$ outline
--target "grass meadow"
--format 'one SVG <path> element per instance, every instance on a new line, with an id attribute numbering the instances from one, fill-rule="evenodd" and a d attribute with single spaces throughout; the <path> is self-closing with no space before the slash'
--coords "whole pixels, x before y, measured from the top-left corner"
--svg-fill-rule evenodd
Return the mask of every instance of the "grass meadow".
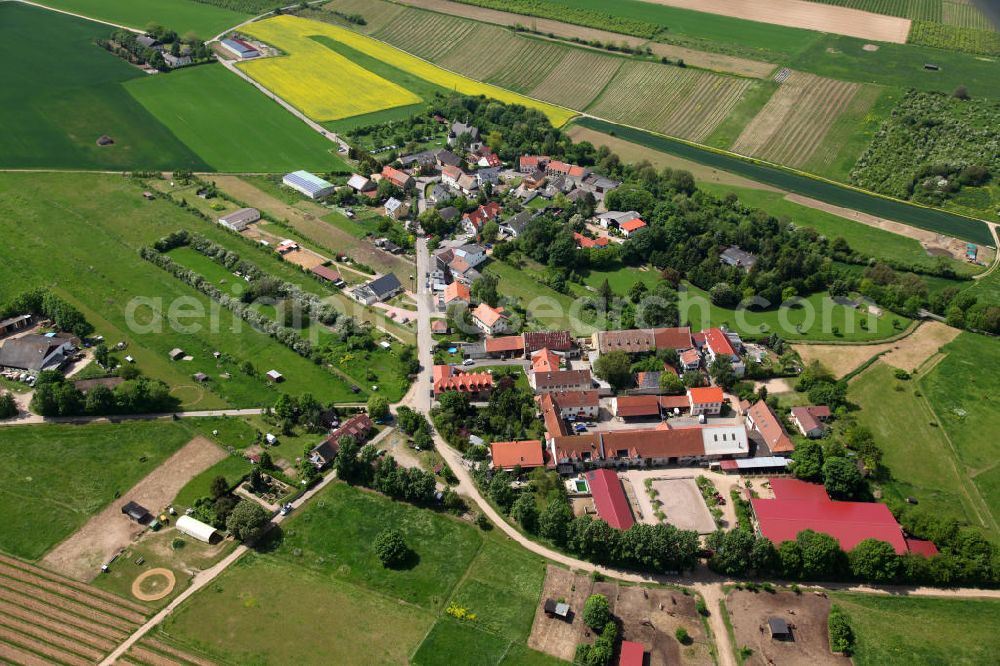
<path id="1" fill-rule="evenodd" d="M 882 484 L 884 497 L 900 501 L 911 496 L 917 498 L 921 506 L 933 514 L 987 527 L 989 521 L 978 519 L 984 510 L 981 502 L 976 502 L 970 482 L 951 448 L 943 428 L 929 408 L 925 398 L 918 395 L 922 382 L 895 380 L 892 367 L 878 361 L 850 383 L 848 395 L 850 401 L 862 408 L 856 414 L 857 421 L 871 430 L 884 455 L 883 462 L 892 477 Z"/>
<path id="2" fill-rule="evenodd" d="M 140 370 L 163 380 L 175 390 L 187 409 L 272 404 L 279 390 L 295 395 L 309 391 L 322 400 L 351 401 L 365 397 L 352 395 L 348 382 L 255 330 L 169 274 L 138 257 L 137 249 L 181 228 L 199 232 L 244 255 L 253 251 L 252 246 L 160 199 L 146 202 L 142 197 L 143 185 L 117 176 L 93 174 L 5 174 L 0 177 L 0 229 L 20 242 L 0 250 L 0 257 L 8 267 L 0 287 L 0 300 L 5 300 L 26 289 L 40 285 L 49 287 L 78 306 L 107 340 L 126 340 Z M 201 323 L 199 331 L 166 325 L 158 327 L 156 314 L 169 314 L 178 303 L 210 315 L 206 318 L 186 319 L 184 323 Z M 249 256 L 263 269 L 283 277 L 292 269 L 267 252 Z M 281 371 L 287 379 L 278 389 L 261 378 L 271 368 Z M 193 357 L 192 361 L 168 361 L 167 352 L 178 346 Z M 211 379 L 203 385 L 192 381 L 191 374 L 204 371 Z M 239 368 L 248 360 L 258 372 L 258 376 L 245 375 Z M 128 304 L 135 299 L 155 299 L 130 310 Z M 228 355 L 220 361 L 212 356 L 216 350 Z M 210 327 L 213 312 L 217 327 Z"/>
<path id="3" fill-rule="evenodd" d="M 201 39 L 206 40 L 229 27 L 234 26 L 249 18 L 248 14 L 227 9 L 213 4 L 188 0 L 39 0 L 39 4 L 79 14 L 103 21 L 141 29 L 151 22 L 158 23 L 182 35 L 193 30 Z"/>
<path id="4" fill-rule="evenodd" d="M 856 638 L 856 648 L 851 660 L 858 666 L 878 666 L 903 663 L 922 664 L 984 664 L 993 662 L 1000 630 L 1000 601 L 957 598 L 932 598 L 832 593 L 833 601 L 849 615 Z"/>
<path id="5" fill-rule="evenodd" d="M 0 2 L 0 59 L 6 64 L 0 71 L 0 147 L 0 168 L 153 169 L 187 168 L 204 171 L 209 166 L 126 92 L 123 83 L 147 75 L 93 44 L 95 38 L 110 34 L 109 26 L 14 2 Z M 115 144 L 101 147 L 95 143 L 101 135 L 111 136 Z"/>
<path id="6" fill-rule="evenodd" d="M 193 437 L 193 430 L 181 422 L 166 421 L 111 424 L 4 427 L 1 434 L 4 460 L 0 493 L 0 549 L 15 556 L 35 560 L 76 530 L 120 494 L 125 492 Z"/>
<path id="7" fill-rule="evenodd" d="M 226 662 L 266 664 L 302 663 L 379 664 L 549 664 L 560 663 L 525 647 L 544 578 L 544 561 L 493 532 L 483 532 L 462 520 L 393 501 L 384 496 L 337 482 L 326 489 L 283 526 L 281 535 L 244 559 L 187 602 L 163 624 L 162 631 L 177 644 L 188 645 Z M 416 555 L 406 568 L 385 570 L 372 553 L 373 536 L 389 526 L 400 530 Z M 478 615 L 475 621 L 458 622 L 443 611 L 452 602 Z"/>
<path id="8" fill-rule="evenodd" d="M 286 172 L 301 168 L 319 172 L 350 170 L 345 162 L 336 155 L 336 144 L 321 136 L 252 86 L 219 65 L 204 65 L 129 81 L 124 87 L 145 109 L 192 149 L 214 170 L 226 172 Z"/>

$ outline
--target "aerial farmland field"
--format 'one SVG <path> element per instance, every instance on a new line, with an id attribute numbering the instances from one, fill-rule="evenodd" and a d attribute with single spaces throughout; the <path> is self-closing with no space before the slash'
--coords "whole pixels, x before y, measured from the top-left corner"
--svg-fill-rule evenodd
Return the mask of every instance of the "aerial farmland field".
<path id="1" fill-rule="evenodd" d="M 152 21 L 182 34 L 192 31 L 203 39 L 208 39 L 220 32 L 249 18 L 250 14 L 195 0 L 41 0 L 39 4 L 138 29 L 142 29 Z"/>
<path id="2" fill-rule="evenodd" d="M 92 169 L 177 168 L 208 169 L 208 165 L 126 92 L 123 83 L 145 76 L 142 72 L 94 45 L 94 39 L 109 34 L 109 26 L 17 3 L 0 2 L 0 58 L 9 65 L 26 57 L 31 63 L 30 67 L 4 66 L 0 71 L 0 140 L 0 168 L 77 168 Z M 98 146 L 95 141 L 106 134 L 116 142 L 109 146 Z"/>
<path id="3" fill-rule="evenodd" d="M 567 54 L 539 85 L 529 93 L 534 97 L 573 108 L 585 108 L 605 87 L 626 61 L 618 58 L 612 58 L 580 49 L 574 49 L 571 53 Z M 586 76 L 581 76 L 581 72 L 586 72 Z"/>
<path id="4" fill-rule="evenodd" d="M 166 75 L 131 80 L 125 86 L 126 90 L 210 166 L 217 171 L 285 172 L 303 168 L 316 171 L 348 171 L 348 166 L 336 154 L 336 144 L 321 136 L 242 79 L 218 65 L 204 65 L 177 71 Z M 239 107 L 239 114 L 231 111 Z"/>

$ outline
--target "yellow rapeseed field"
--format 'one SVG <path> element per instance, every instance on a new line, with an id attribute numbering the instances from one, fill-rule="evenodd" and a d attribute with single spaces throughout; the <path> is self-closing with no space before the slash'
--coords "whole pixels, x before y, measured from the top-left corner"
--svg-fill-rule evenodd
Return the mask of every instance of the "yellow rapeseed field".
<path id="1" fill-rule="evenodd" d="M 256 80 L 317 121 L 330 121 L 421 102 L 419 95 L 372 73 L 343 56 L 309 38 L 310 35 L 323 34 L 323 24 L 287 16 L 280 17 L 247 25 L 240 30 L 285 51 L 288 55 L 240 63 L 240 67 Z"/>
<path id="2" fill-rule="evenodd" d="M 243 30 L 290 53 L 292 57 L 267 59 L 242 65 L 250 75 L 285 97 L 277 83 L 284 80 L 290 89 L 287 99 L 318 120 L 335 119 L 420 101 L 415 95 L 361 68 L 346 58 L 308 38 L 312 36 L 324 36 L 342 43 L 351 48 L 446 89 L 469 95 L 484 95 L 506 103 L 518 104 L 541 110 L 556 127 L 561 126 L 577 113 L 572 110 L 543 102 L 451 72 L 387 44 L 344 28 L 326 23 L 285 15 L 247 25 Z M 339 108 L 367 99 L 382 104 L 366 110 L 332 116 L 314 116 L 305 106 L 305 99 L 315 100 L 317 105 Z M 405 101 L 398 101 L 402 97 L 388 97 L 381 88 L 373 93 L 373 85 L 384 84 L 409 96 Z M 352 80 L 339 75 L 340 62 L 352 67 L 358 72 Z M 294 62 L 296 58 L 307 53 L 300 66 Z M 298 77 L 309 74 L 308 84 Z"/>

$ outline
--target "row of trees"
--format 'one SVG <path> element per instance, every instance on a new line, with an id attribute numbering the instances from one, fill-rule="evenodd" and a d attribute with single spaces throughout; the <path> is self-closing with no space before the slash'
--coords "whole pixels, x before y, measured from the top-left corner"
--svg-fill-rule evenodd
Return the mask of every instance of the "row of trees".
<path id="1" fill-rule="evenodd" d="M 38 375 L 30 407 L 33 412 L 43 416 L 62 416 L 154 413 L 173 412 L 179 407 L 179 401 L 170 394 L 169 387 L 161 381 L 140 376 L 127 380 L 112 389 L 105 386 L 94 386 L 85 395 L 58 371 L 44 371 Z"/>
<path id="2" fill-rule="evenodd" d="M 81 312 L 64 300 L 46 289 L 40 288 L 23 292 L 4 305 L 0 310 L 0 319 L 26 314 L 30 314 L 51 320 L 55 328 L 81 338 L 85 337 L 93 333 L 94 329 Z"/>

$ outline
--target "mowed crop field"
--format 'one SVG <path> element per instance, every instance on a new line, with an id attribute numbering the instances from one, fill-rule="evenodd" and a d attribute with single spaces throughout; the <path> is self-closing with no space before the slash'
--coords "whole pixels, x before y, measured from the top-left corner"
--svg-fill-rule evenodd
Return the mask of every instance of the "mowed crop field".
<path id="1" fill-rule="evenodd" d="M 282 50 L 289 55 L 242 62 L 238 66 L 260 83 L 294 105 L 314 120 L 329 121 L 419 103 L 422 99 L 412 92 L 370 72 L 344 56 L 312 40 L 309 36 L 326 34 L 326 27 L 322 24 L 289 16 L 280 16 L 243 27 L 242 31 Z"/>
<path id="2" fill-rule="evenodd" d="M 618 72 L 626 61 L 623 59 L 607 57 L 580 49 L 575 49 L 565 56 L 533 90 L 529 94 L 534 97 L 574 108 L 584 109 L 601 92 Z"/>
<path id="3" fill-rule="evenodd" d="M 152 114 L 186 144 L 192 147 L 214 170 L 244 172 L 282 172 L 304 169 L 320 172 L 349 170 L 347 164 L 336 155 L 336 144 L 318 134 L 251 85 L 220 65 L 205 65 L 181 70 L 165 75 L 134 79 L 126 84 L 126 90 Z"/>
<path id="4" fill-rule="evenodd" d="M 104 21 L 143 30 L 152 21 L 175 31 L 180 35 L 192 31 L 203 40 L 209 39 L 227 28 L 238 24 L 249 18 L 250 14 L 194 0 L 33 0 L 40 4 Z"/>
<path id="5" fill-rule="evenodd" d="M 758 114 L 750 121 L 731 147 L 734 152 L 797 168 L 808 162 L 841 112 L 848 108 L 861 88 L 860 84 L 819 77 L 795 71 L 788 75 Z"/>
<path id="6" fill-rule="evenodd" d="M 181 422 L 136 422 L 119 424 L 59 425 L 4 427 L 0 433 L 4 446 L 4 462 L 0 492 L 0 518 L 5 527 L 0 533 L 0 550 L 25 559 L 35 560 L 71 534 L 118 495 L 127 491 L 193 437 L 193 431 Z"/>
<path id="7" fill-rule="evenodd" d="M 520 104 L 538 109 L 544 113 L 554 125 L 561 126 L 573 116 L 574 112 L 451 72 L 394 47 L 350 30 L 329 24 L 285 15 L 254 24 L 249 33 L 269 41 L 260 35 L 269 33 L 286 36 L 296 44 L 302 44 L 311 36 L 325 37 L 339 42 L 363 54 L 390 64 L 397 69 L 444 88 L 468 95 L 485 95 L 506 103 Z M 399 90 L 405 90 L 364 70 L 344 56 L 319 45 L 315 40 L 310 40 L 309 53 L 317 59 L 322 69 L 305 73 L 306 78 L 313 77 L 315 85 L 307 92 L 302 80 L 281 68 L 280 62 L 288 58 L 266 59 L 244 65 L 249 73 L 256 78 L 261 70 L 254 71 L 255 66 L 266 65 L 264 71 L 275 76 L 277 81 L 290 85 L 292 103 L 301 104 L 294 95 L 299 92 L 319 105 L 329 104 L 331 99 L 339 100 L 335 106 L 345 107 L 354 101 L 343 98 L 346 90 L 354 92 L 343 78 L 326 76 L 326 72 L 333 64 L 322 55 L 312 50 L 313 45 L 358 69 L 368 77 L 373 77 Z M 338 116 L 322 119 L 331 120 L 378 110 L 377 108 L 347 114 L 342 107 Z M 406 104 L 421 102 L 420 97 L 406 90 Z M 398 99 L 389 104 L 382 103 L 382 109 L 401 105 Z"/>
<path id="8" fill-rule="evenodd" d="M 126 341 L 140 371 L 167 382 L 186 409 L 209 409 L 228 405 L 252 407 L 273 404 L 279 391 L 297 395 L 307 391 L 324 400 L 351 401 L 361 398 L 351 393 L 348 382 L 239 320 L 227 310 L 217 308 L 199 292 L 138 256 L 137 250 L 167 234 L 182 229 L 198 232 L 247 258 L 272 275 L 291 282 L 305 282 L 314 288 L 327 289 L 273 256 L 164 200 L 145 201 L 142 196 L 145 185 L 112 175 L 92 174 L 0 174 L 0 232 L 19 241 L 0 246 L 0 261 L 6 267 L 0 285 L 0 303 L 24 290 L 43 285 L 76 305 L 107 340 Z M 179 301 L 202 315 L 183 319 L 184 326 L 178 326 L 168 315 Z M 169 361 L 166 354 L 177 346 L 193 357 L 192 361 Z M 283 373 L 285 381 L 277 387 L 262 377 L 271 368 Z M 244 362 L 250 362 L 258 372 L 254 377 L 239 370 Z M 209 382 L 199 383 L 191 378 L 198 371 L 210 376 Z M 217 361 L 212 354 L 220 350 L 225 357 Z"/>
<path id="9" fill-rule="evenodd" d="M 0 2 L 0 83 L 0 168 L 150 169 L 208 169 L 208 165 L 126 92 L 123 83 L 146 75 L 93 44 L 95 39 L 109 34 L 112 27 L 15 2 Z M 95 143 L 105 133 L 116 142 L 103 148 Z"/>
<path id="10" fill-rule="evenodd" d="M 645 62 L 630 62 L 625 64 L 596 101 L 585 110 L 590 114 L 610 120 L 653 130 L 665 134 L 696 141 L 703 140 L 726 118 L 742 97 L 754 84 L 753 80 L 719 75 L 708 72 Z"/>
<path id="11" fill-rule="evenodd" d="M 810 0 L 814 2 L 858 9 L 874 13 L 918 20 L 935 22 L 960 27 L 987 30 L 994 29 L 986 15 L 976 7 L 972 0 Z"/>

